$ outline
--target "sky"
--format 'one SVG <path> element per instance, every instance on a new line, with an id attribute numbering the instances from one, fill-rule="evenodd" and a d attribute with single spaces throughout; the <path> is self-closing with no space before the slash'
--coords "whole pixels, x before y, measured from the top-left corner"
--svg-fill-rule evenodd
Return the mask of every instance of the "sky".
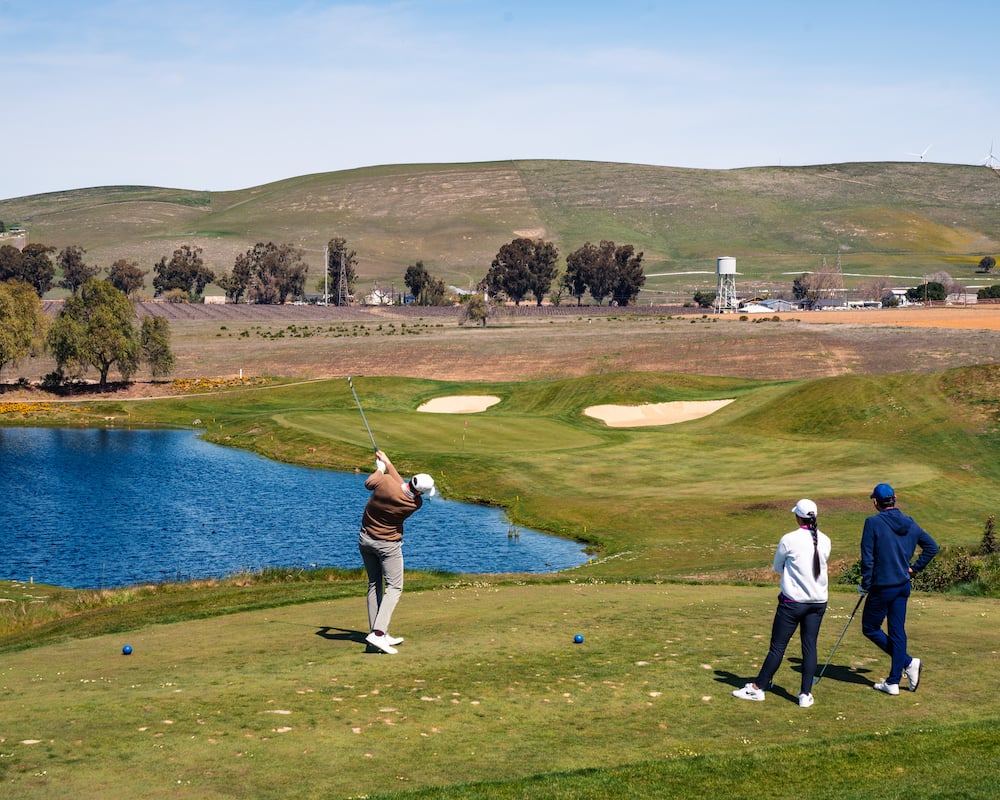
<path id="1" fill-rule="evenodd" d="M 93 186 L 145 185 L 216 191 L 239 189 L 306 174 L 386 164 L 497 161 L 511 159 L 572 159 L 711 169 L 872 161 L 928 161 L 979 165 L 1000 148 L 1000 69 L 996 44 L 1000 21 L 993 1 L 842 0 L 838 2 L 702 0 L 592 2 L 476 0 L 274 0 L 87 0 L 0 0 L 0 85 L 5 96 L 0 131 L 0 199 Z"/>

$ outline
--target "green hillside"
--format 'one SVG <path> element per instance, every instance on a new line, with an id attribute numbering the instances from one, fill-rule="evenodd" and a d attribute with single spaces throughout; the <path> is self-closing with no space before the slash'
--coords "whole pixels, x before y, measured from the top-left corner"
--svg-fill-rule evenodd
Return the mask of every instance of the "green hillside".
<path id="1" fill-rule="evenodd" d="M 237 191 L 219 192 L 128 186 L 79 189 L 0 201 L 0 221 L 26 226 L 32 240 L 61 248 L 74 243 L 86 248 L 89 261 L 105 268 L 117 258 L 135 258 L 145 270 L 182 243 L 200 246 L 211 269 L 229 271 L 236 255 L 259 241 L 289 242 L 307 250 L 307 261 L 318 276 L 324 243 L 333 236 L 344 236 L 359 255 L 359 287 L 364 290 L 373 283 L 401 285 L 406 266 L 421 259 L 432 273 L 459 287 L 471 287 L 484 275 L 499 246 L 517 236 L 543 237 L 556 243 L 563 256 L 588 241 L 609 239 L 643 249 L 648 280 L 640 301 L 672 300 L 715 283 L 715 258 L 736 256 L 740 282 L 762 288 L 789 287 L 795 276 L 840 258 L 846 286 L 865 282 L 866 276 L 887 275 L 898 285 L 916 285 L 924 274 L 945 270 L 958 280 L 973 281 L 979 258 L 1000 252 L 1000 174 L 981 167 L 926 163 L 875 163 L 709 170 L 579 161 L 513 161 L 470 164 L 384 166 L 303 176 Z"/>

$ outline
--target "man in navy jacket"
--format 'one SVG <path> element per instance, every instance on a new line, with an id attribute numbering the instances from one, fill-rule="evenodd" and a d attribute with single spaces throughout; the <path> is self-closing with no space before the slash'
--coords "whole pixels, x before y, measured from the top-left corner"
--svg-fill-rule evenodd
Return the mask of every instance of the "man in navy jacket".
<path id="1" fill-rule="evenodd" d="M 916 691 L 920 679 L 921 660 L 908 654 L 905 623 L 911 577 L 925 568 L 938 551 L 938 545 L 914 520 L 897 509 L 895 493 L 891 485 L 879 483 L 870 496 L 877 512 L 865 520 L 861 542 L 861 582 L 858 591 L 867 596 L 861 622 L 863 634 L 891 657 L 890 673 L 884 681 L 874 684 L 875 689 L 890 695 L 898 695 L 902 673 L 906 673 L 910 691 Z M 916 562 L 910 563 L 918 545 L 922 549 Z M 880 628 L 886 620 L 888 634 Z"/>

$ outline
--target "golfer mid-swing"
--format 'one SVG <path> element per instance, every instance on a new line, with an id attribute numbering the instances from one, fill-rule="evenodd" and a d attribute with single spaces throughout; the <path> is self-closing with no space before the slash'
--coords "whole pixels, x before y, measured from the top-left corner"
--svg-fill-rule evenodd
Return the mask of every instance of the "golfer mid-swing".
<path id="1" fill-rule="evenodd" d="M 404 568 L 402 552 L 404 521 L 422 506 L 423 495 L 432 496 L 436 493 L 433 478 L 423 473 L 415 475 L 407 481 L 402 478 L 384 452 L 376 450 L 376 470 L 365 480 L 365 487 L 372 492 L 364 510 L 359 538 L 359 548 L 368 577 L 367 604 L 370 632 L 366 638 L 368 643 L 384 653 L 393 654 L 398 652 L 395 646 L 402 643 L 404 639 L 389 636 L 389 627 L 392 615 L 402 592 Z"/>

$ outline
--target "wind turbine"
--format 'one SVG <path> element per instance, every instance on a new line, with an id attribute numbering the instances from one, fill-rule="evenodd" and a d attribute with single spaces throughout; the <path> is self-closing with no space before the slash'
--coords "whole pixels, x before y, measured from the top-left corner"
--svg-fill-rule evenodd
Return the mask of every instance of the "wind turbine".
<path id="1" fill-rule="evenodd" d="M 994 155 L 993 148 L 993 141 L 991 141 L 990 148 L 986 157 L 981 163 L 982 166 L 985 166 L 995 170 L 1000 168 L 1000 160 Z"/>
<path id="2" fill-rule="evenodd" d="M 933 145 L 929 145 L 920 153 L 908 153 L 907 155 L 913 156 L 918 158 L 922 162 L 929 151 Z"/>

